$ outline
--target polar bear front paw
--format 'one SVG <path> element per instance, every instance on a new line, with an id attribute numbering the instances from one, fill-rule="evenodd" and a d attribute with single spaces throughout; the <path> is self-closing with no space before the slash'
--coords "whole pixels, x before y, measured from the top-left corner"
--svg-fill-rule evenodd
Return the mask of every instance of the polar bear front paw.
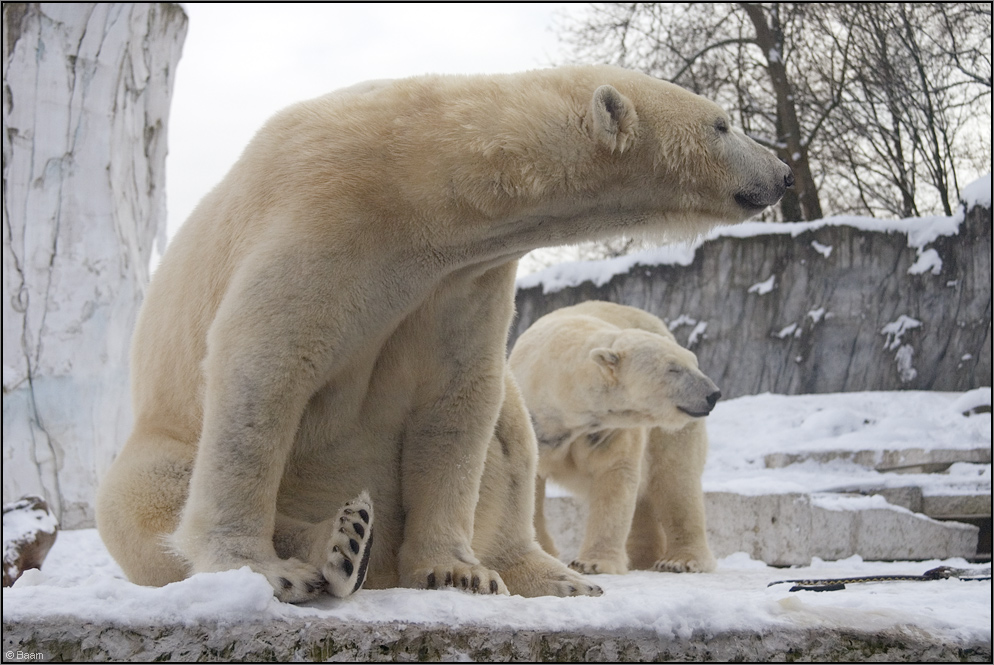
<path id="1" fill-rule="evenodd" d="M 628 572 L 628 567 L 624 563 L 616 561 L 604 559 L 575 559 L 569 565 L 570 568 L 584 574 L 624 574 Z"/>
<path id="2" fill-rule="evenodd" d="M 579 573 L 566 567 L 563 563 L 540 550 L 530 552 L 514 565 L 501 569 L 501 573 L 511 593 L 527 597 L 550 596 L 566 597 L 587 596 L 601 596 L 603 592 L 602 588 L 590 582 Z"/>
<path id="3" fill-rule="evenodd" d="M 409 577 L 414 583 L 404 585 L 424 589 L 433 589 L 449 587 L 457 588 L 481 594 L 492 594 L 509 595 L 508 590 L 501 576 L 496 572 L 481 565 L 458 563 L 451 566 L 442 565 L 427 569 L 421 569 Z"/>
<path id="4" fill-rule="evenodd" d="M 691 573 L 701 573 L 714 571 L 716 563 L 713 557 L 673 557 L 658 560 L 653 565 L 652 569 L 658 572 Z"/>
<path id="5" fill-rule="evenodd" d="M 367 492 L 363 491 L 360 495 L 343 506 L 334 520 L 335 524 L 328 547 L 327 560 L 322 569 L 329 593 L 339 598 L 348 597 L 359 589 L 365 581 L 372 544 L 373 524 L 373 511 L 372 502 Z"/>

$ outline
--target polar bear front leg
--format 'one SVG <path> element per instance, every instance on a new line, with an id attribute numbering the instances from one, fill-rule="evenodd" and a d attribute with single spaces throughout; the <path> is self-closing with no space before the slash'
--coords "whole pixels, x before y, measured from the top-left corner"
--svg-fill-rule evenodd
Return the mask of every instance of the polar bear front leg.
<path id="1" fill-rule="evenodd" d="M 579 468 L 590 476 L 590 484 L 587 494 L 588 518 L 579 555 L 569 565 L 573 569 L 586 574 L 623 574 L 628 572 L 629 562 L 626 547 L 638 495 L 645 438 L 643 428 L 616 429 L 603 440 L 588 441 L 580 439 L 572 443 L 571 453 Z"/>
<path id="2" fill-rule="evenodd" d="M 225 295 L 207 335 L 207 355 L 202 364 L 205 377 L 203 422 L 187 498 L 178 526 L 171 538 L 172 548 L 188 562 L 191 573 L 223 571 L 247 566 L 266 577 L 280 601 L 301 602 L 325 590 L 325 580 L 319 568 L 296 557 L 281 559 L 274 548 L 277 494 L 305 407 L 315 391 L 335 375 L 336 363 L 355 354 L 358 341 L 368 337 L 365 319 L 340 316 L 347 308 L 335 304 L 349 297 L 349 285 L 327 283 L 312 277 L 330 259 L 317 250 L 310 254 L 306 248 L 294 248 L 285 256 L 267 246 L 267 252 L 248 258 Z"/>
<path id="3" fill-rule="evenodd" d="M 704 420 L 696 420 L 677 432 L 667 432 L 655 427 L 650 432 L 647 452 L 648 484 L 645 498 L 653 503 L 653 510 L 665 534 L 665 550 L 657 553 L 657 559 L 651 568 L 663 572 L 709 572 L 715 569 L 716 562 L 707 541 L 705 508 L 701 477 L 705 465 L 707 450 L 707 436 Z"/>
<path id="4" fill-rule="evenodd" d="M 468 386 L 457 380 L 433 405 L 413 418 L 402 444 L 402 486 L 405 512 L 404 539 L 398 555 L 399 578 L 402 586 L 417 588 L 455 587 L 485 594 L 507 594 L 508 590 L 497 572 L 481 564 L 472 549 L 474 518 L 486 453 L 486 443 L 493 428 L 487 405 L 500 400 L 500 389 L 481 385 Z M 475 394 L 489 396 L 477 404 L 472 398 Z"/>
<path id="5" fill-rule="evenodd" d="M 406 356 L 417 361 L 419 381 L 401 444 L 402 501 L 405 512 L 404 539 L 397 555 L 400 585 L 418 588 L 453 586 L 483 593 L 509 593 L 498 572 L 481 564 L 473 550 L 474 519 L 487 452 L 504 396 L 506 336 L 513 312 L 515 262 L 489 267 L 472 266 L 448 276 L 393 336 L 407 344 Z"/>

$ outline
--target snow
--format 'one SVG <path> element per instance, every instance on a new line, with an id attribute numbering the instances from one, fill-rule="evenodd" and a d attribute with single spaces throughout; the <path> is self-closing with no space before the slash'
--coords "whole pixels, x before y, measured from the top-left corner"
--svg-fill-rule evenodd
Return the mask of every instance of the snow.
<path id="1" fill-rule="evenodd" d="M 208 621 L 231 625 L 260 620 L 326 617 L 352 621 L 504 626 L 509 629 L 576 630 L 579 625 L 606 629 L 647 628 L 665 636 L 689 637 L 695 629 L 755 631 L 779 627 L 883 629 L 897 624 L 942 631 L 965 639 L 991 639 L 991 582 L 943 581 L 848 585 L 844 591 L 827 593 L 789 592 L 790 585 L 766 586 L 776 580 L 893 574 L 920 574 L 938 565 L 980 569 L 960 559 L 919 562 L 865 562 L 858 556 L 835 562 L 812 560 L 811 565 L 787 570 L 772 568 L 741 553 L 723 558 L 713 574 L 685 575 L 643 572 L 595 577 L 606 593 L 600 598 L 538 598 L 473 596 L 460 591 L 362 590 L 346 601 L 327 597 L 299 606 L 278 603 L 264 578 L 246 569 L 200 575 L 159 589 L 129 584 L 93 530 L 61 531 L 42 569 L 28 571 L 12 588 L 3 590 L 3 621 L 72 614 L 94 623 L 111 621 L 124 625 L 196 625 Z M 842 458 L 824 462 L 808 461 L 782 468 L 766 468 L 762 459 L 769 453 L 889 451 L 916 448 L 964 450 L 991 446 L 991 414 L 962 415 L 991 402 L 990 387 L 962 393 L 884 392 L 794 396 L 764 394 L 720 402 L 709 420 L 711 447 L 703 482 L 705 490 L 757 494 L 776 492 L 812 492 L 817 504 L 835 510 L 857 510 L 884 505 L 881 497 L 842 497 L 829 490 L 859 484 L 883 487 L 913 483 L 927 494 L 991 491 L 991 464 L 956 463 L 944 474 L 884 474 Z"/>
<path id="2" fill-rule="evenodd" d="M 775 287 L 775 274 L 764 281 L 753 285 L 748 289 L 748 293 L 755 293 L 759 295 L 765 295 L 773 291 Z"/>
<path id="3" fill-rule="evenodd" d="M 519 278 L 516 285 L 520 290 L 541 286 L 544 294 L 553 293 L 588 281 L 599 287 L 610 281 L 614 276 L 628 272 L 634 265 L 674 265 L 687 266 L 693 263 L 697 248 L 711 240 L 723 237 L 744 238 L 767 235 L 789 235 L 793 236 L 831 226 L 846 226 L 865 231 L 906 234 L 909 246 L 918 250 L 919 257 L 910 274 L 919 274 L 929 271 L 936 275 L 941 269 L 941 261 L 936 253 L 926 247 L 940 237 L 958 234 L 960 225 L 965 218 L 965 209 L 963 205 L 950 217 L 934 216 L 897 220 L 852 216 L 836 216 L 810 222 L 781 223 L 751 222 L 717 228 L 693 242 L 656 248 L 608 260 L 571 262 L 559 264 Z M 963 202 L 969 209 L 976 205 L 991 207 L 991 175 L 987 174 L 961 190 Z M 832 248 L 812 242 L 813 248 L 827 258 Z"/>
<path id="4" fill-rule="evenodd" d="M 922 323 L 915 319 L 902 314 L 896 321 L 886 324 L 880 333 L 887 336 L 886 349 L 893 350 L 897 348 L 901 345 L 902 337 L 907 331 L 921 327 Z"/>
<path id="5" fill-rule="evenodd" d="M 929 272 L 934 275 L 940 275 L 943 263 L 940 256 L 936 250 L 931 248 L 920 252 L 916 262 L 907 270 L 908 274 L 917 275 Z"/>
<path id="6" fill-rule="evenodd" d="M 826 258 L 829 258 L 833 250 L 833 247 L 824 245 L 816 241 L 812 241 L 811 246 L 819 253 Z"/>

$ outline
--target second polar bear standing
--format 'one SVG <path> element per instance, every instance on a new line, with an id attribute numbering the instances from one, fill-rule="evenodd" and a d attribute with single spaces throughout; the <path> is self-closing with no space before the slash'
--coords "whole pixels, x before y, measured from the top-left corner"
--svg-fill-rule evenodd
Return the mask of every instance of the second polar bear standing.
<path id="1" fill-rule="evenodd" d="M 553 556 L 559 555 L 546 527 L 543 508 L 546 477 L 554 480 L 587 501 L 589 516 L 580 553 L 570 566 L 580 572 L 622 574 L 630 568 L 678 572 L 709 572 L 717 565 L 708 545 L 701 478 L 707 453 L 707 435 L 704 421 L 721 395 L 716 385 L 699 370 L 695 354 L 680 346 L 661 320 L 641 310 L 611 303 L 592 301 L 558 310 L 539 319 L 516 341 L 509 363 L 525 398 L 538 437 L 540 456 L 537 481 L 535 526 L 540 543 Z"/>

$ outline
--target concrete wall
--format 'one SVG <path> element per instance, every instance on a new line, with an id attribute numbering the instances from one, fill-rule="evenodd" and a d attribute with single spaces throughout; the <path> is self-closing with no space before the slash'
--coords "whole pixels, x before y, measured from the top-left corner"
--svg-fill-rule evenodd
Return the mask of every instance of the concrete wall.
<path id="1" fill-rule="evenodd" d="M 556 309 L 595 298 L 643 308 L 666 321 L 680 341 L 697 353 L 701 368 L 715 380 L 726 397 L 767 392 L 791 394 L 907 389 L 958 391 L 991 385 L 991 208 L 973 206 L 955 235 L 940 236 L 924 246 L 915 247 L 908 232 L 877 232 L 846 225 L 826 225 L 805 232 L 719 238 L 703 243 L 690 265 L 636 265 L 599 286 L 590 281 L 547 294 L 541 285 L 517 291 L 517 318 L 511 330 L 510 345 L 534 320 Z"/>

